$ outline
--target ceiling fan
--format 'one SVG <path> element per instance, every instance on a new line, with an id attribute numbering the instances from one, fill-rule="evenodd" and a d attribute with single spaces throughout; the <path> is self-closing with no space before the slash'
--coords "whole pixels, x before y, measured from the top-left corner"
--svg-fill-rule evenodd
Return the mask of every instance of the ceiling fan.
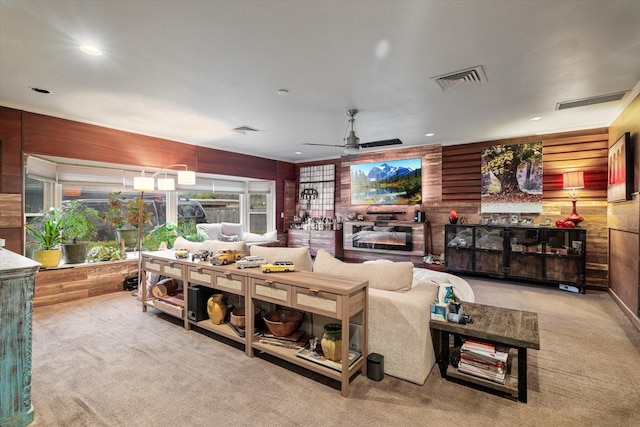
<path id="1" fill-rule="evenodd" d="M 307 145 L 326 146 L 344 148 L 344 154 L 357 154 L 361 148 L 368 148 L 402 144 L 401 140 L 396 138 L 392 139 L 382 140 L 359 144 L 359 139 L 356 135 L 354 128 L 355 116 L 359 111 L 356 109 L 350 109 L 346 112 L 349 117 L 349 123 L 347 128 L 348 134 L 344 137 L 345 144 L 341 145 L 312 143 L 303 143 L 303 145 Z"/>

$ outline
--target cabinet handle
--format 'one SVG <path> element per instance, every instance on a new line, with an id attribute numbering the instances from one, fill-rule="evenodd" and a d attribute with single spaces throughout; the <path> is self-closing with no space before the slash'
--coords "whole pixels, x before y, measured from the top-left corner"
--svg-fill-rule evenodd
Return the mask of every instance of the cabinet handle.
<path id="1" fill-rule="evenodd" d="M 321 291 L 318 289 L 309 289 L 309 292 L 316 294 L 317 294 Z"/>
<path id="2" fill-rule="evenodd" d="M 271 280 L 265 280 L 265 282 L 267 285 L 272 287 L 274 284 L 275 283 Z"/>
<path id="3" fill-rule="evenodd" d="M 226 272 L 225 275 L 227 279 L 231 280 L 232 276 L 232 274 L 228 272 Z"/>

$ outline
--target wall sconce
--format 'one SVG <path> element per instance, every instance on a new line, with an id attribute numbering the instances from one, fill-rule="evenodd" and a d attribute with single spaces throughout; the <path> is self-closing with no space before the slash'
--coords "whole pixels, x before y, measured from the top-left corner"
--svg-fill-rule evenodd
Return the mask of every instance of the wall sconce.
<path id="1" fill-rule="evenodd" d="M 167 170 L 174 167 L 185 167 L 184 171 L 178 171 L 178 184 L 183 185 L 194 185 L 196 181 L 195 172 L 187 170 L 187 165 L 183 164 L 173 164 L 162 168 L 149 177 L 145 176 L 145 171 L 143 170 L 140 177 L 134 177 L 133 187 L 134 191 L 147 192 L 151 192 L 155 190 L 155 182 L 154 178 L 159 174 L 164 173 L 164 178 L 158 178 L 158 190 L 165 191 L 171 191 L 175 190 L 175 182 L 173 178 L 167 177 L 166 169 Z"/>
<path id="2" fill-rule="evenodd" d="M 569 190 L 569 196 L 572 200 L 573 208 L 572 214 L 566 218 L 567 221 L 571 221 L 577 225 L 585 219 L 577 214 L 576 207 L 576 202 L 579 195 L 577 189 L 584 188 L 584 175 L 583 171 L 574 171 L 572 172 L 567 172 L 563 173 L 563 189 Z"/>

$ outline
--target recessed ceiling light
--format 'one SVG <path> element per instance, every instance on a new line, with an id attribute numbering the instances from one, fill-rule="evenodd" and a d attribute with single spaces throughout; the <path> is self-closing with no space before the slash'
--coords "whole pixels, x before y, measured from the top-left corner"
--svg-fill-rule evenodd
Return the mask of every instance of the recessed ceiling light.
<path id="1" fill-rule="evenodd" d="M 426 133 L 425 136 L 430 137 L 436 135 L 433 133 Z"/>
<path id="2" fill-rule="evenodd" d="M 296 155 L 300 155 L 303 153 L 299 151 L 296 151 L 295 153 Z"/>
<path id="3" fill-rule="evenodd" d="M 530 121 L 537 121 L 542 120 L 543 117 L 541 116 L 538 116 L 530 118 Z"/>
<path id="4" fill-rule="evenodd" d="M 35 92 L 43 94 L 49 94 L 52 93 L 48 90 L 43 88 L 35 87 L 31 86 L 30 89 Z"/>
<path id="5" fill-rule="evenodd" d="M 80 48 L 83 52 L 89 55 L 96 56 L 100 56 L 102 55 L 102 51 L 98 48 L 94 46 L 90 45 L 84 45 L 80 46 Z"/>
<path id="6" fill-rule="evenodd" d="M 289 91 L 286 89 L 278 89 L 277 92 L 277 94 L 281 96 L 285 96 L 288 95 Z"/>

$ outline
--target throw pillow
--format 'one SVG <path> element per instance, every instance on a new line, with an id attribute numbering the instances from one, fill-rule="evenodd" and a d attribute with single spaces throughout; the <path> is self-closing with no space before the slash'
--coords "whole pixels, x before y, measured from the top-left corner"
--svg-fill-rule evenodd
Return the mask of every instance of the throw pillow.
<path id="1" fill-rule="evenodd" d="M 355 263 L 345 263 L 335 258 L 324 249 L 320 249 L 317 253 L 312 271 L 321 273 L 330 274 L 352 279 L 364 280 L 368 280 L 371 288 L 390 291 L 408 291 L 411 287 L 413 279 L 413 263 L 409 262 L 383 262 L 363 264 Z"/>
<path id="2" fill-rule="evenodd" d="M 241 236 L 243 233 L 243 228 L 242 224 L 238 223 L 232 223 L 222 222 L 221 225 L 222 225 L 222 229 L 221 233 L 227 235 L 234 235 Z"/>
<path id="3" fill-rule="evenodd" d="M 218 237 L 218 240 L 225 242 L 239 242 L 240 240 L 239 236 L 237 235 L 226 235 L 221 233 Z"/>
<path id="4" fill-rule="evenodd" d="M 219 234 L 223 233 L 222 232 L 222 224 L 217 223 L 214 223 L 210 224 L 197 224 L 195 228 L 203 230 L 207 233 L 209 239 L 214 240 L 218 239 Z"/>
<path id="5" fill-rule="evenodd" d="M 242 235 L 242 240 L 248 243 L 261 242 L 272 242 L 277 240 L 277 231 L 276 230 L 262 234 L 246 232 Z"/>

